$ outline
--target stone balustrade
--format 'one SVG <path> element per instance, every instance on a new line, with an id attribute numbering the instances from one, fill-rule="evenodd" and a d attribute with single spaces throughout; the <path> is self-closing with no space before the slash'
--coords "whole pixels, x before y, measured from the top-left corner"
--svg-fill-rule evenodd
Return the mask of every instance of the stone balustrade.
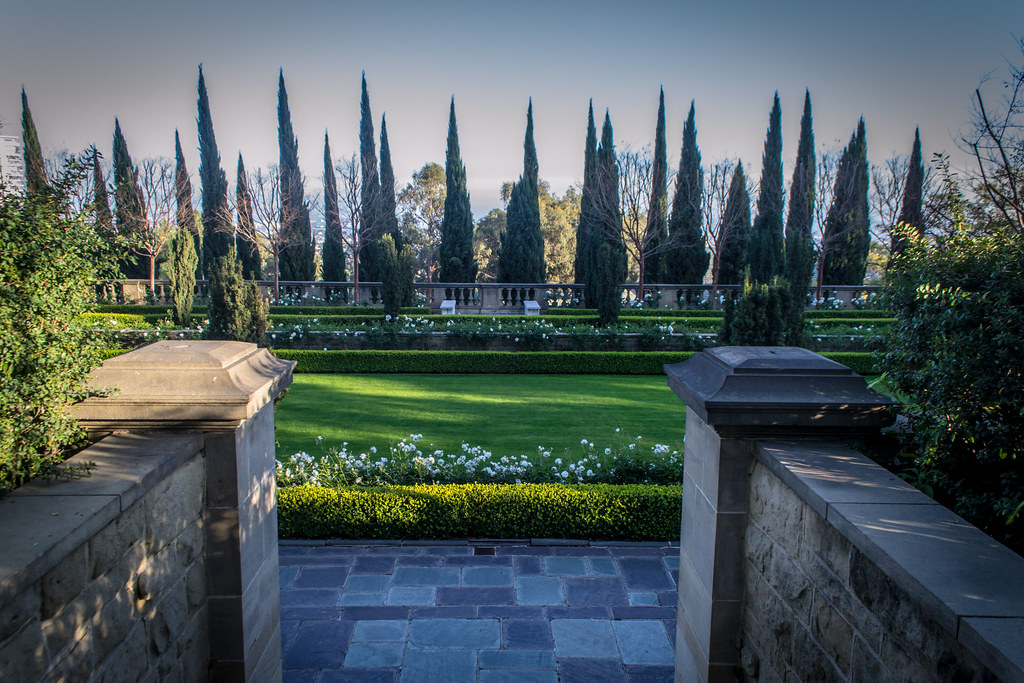
<path id="1" fill-rule="evenodd" d="M 584 286 L 579 284 L 449 283 L 415 283 L 414 288 L 422 304 L 439 313 L 442 300 L 456 300 L 456 312 L 466 314 L 523 314 L 525 301 L 536 301 L 544 313 L 550 307 L 575 308 L 584 307 Z M 303 282 L 281 281 L 279 285 L 282 300 L 291 304 L 320 305 L 381 305 L 381 282 L 361 282 L 357 290 L 352 282 Z M 638 284 L 622 284 L 622 301 L 624 307 L 668 310 L 710 308 L 713 288 L 710 284 L 689 285 L 671 284 L 644 285 L 644 298 L 638 297 Z M 153 303 L 170 305 L 172 296 L 169 280 L 155 280 L 155 289 L 151 290 L 149 280 L 126 280 L 97 283 L 97 294 L 101 301 L 128 303 Z M 824 289 L 822 306 L 840 309 L 851 309 L 866 305 L 882 288 L 871 286 L 829 286 Z M 207 280 L 199 280 L 195 286 L 196 301 L 201 303 L 209 300 L 209 289 Z M 265 297 L 273 300 L 274 281 L 260 280 L 259 284 Z M 809 310 L 815 308 L 816 287 L 808 287 L 806 293 Z M 743 289 L 735 285 L 719 285 L 718 297 Z"/>

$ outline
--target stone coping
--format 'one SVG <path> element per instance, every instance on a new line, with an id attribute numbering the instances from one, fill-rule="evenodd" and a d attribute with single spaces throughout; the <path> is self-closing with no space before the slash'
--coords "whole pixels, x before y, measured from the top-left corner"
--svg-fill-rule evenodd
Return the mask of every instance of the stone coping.
<path id="1" fill-rule="evenodd" d="M 127 434 L 110 436 L 84 450 L 66 462 L 70 464 L 96 463 L 88 476 L 75 479 L 35 480 L 0 499 L 0 528 L 4 529 L 3 551 L 0 555 L 0 602 L 8 603 L 143 496 L 165 478 L 200 452 L 203 446 L 203 436 L 195 434 L 154 434 L 145 435 Z"/>
<path id="2" fill-rule="evenodd" d="M 760 442 L 756 451 L 757 459 L 877 566 L 975 656 L 1004 681 L 1024 681 L 1024 559 L 852 448 L 828 443 L 800 442 Z"/>

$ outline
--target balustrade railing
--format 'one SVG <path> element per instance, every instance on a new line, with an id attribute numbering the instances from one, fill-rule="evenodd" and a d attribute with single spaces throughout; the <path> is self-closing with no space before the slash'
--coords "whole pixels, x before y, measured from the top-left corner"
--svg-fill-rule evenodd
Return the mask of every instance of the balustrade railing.
<path id="1" fill-rule="evenodd" d="M 523 314 L 526 301 L 537 302 L 542 312 L 550 309 L 586 307 L 583 284 L 480 283 L 415 283 L 416 303 L 440 312 L 442 301 L 455 301 L 458 313 L 505 314 Z M 719 285 L 713 302 L 711 284 L 690 285 L 664 284 L 645 285 L 643 299 L 638 296 L 638 285 L 622 284 L 622 307 L 668 310 L 685 309 L 719 309 L 725 296 L 742 290 L 739 285 Z M 350 282 L 281 281 L 279 285 L 281 303 L 288 305 L 381 305 L 381 282 L 361 282 L 357 288 Z M 113 303 L 171 305 L 172 294 L 169 280 L 156 280 L 152 290 L 148 279 L 125 279 L 96 283 L 97 301 Z M 875 307 L 882 288 L 876 286 L 835 285 L 824 287 L 822 300 L 815 300 L 816 287 L 806 288 L 807 309 L 847 309 Z M 195 286 L 195 303 L 208 303 L 209 287 L 207 280 L 198 280 Z M 263 280 L 258 282 L 265 297 L 274 300 L 274 281 Z"/>

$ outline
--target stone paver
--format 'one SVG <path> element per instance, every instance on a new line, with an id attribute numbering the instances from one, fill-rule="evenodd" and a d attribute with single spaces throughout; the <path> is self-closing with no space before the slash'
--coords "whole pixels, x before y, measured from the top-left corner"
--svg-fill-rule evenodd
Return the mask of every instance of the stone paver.
<path id="1" fill-rule="evenodd" d="M 475 541 L 447 544 L 406 542 L 338 543 L 281 546 L 280 573 L 284 681 L 289 683 L 345 681 L 523 683 L 672 681 L 678 546 L 646 544 L 544 544 Z"/>

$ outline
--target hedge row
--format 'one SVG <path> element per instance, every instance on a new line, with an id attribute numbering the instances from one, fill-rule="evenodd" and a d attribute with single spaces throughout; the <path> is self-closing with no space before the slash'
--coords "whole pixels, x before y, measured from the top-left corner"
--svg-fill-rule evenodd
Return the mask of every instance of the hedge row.
<path id="1" fill-rule="evenodd" d="M 598 374 L 655 375 L 663 373 L 662 365 L 681 362 L 691 356 L 693 352 L 524 352 L 382 350 L 330 351 L 294 349 L 274 349 L 274 354 L 279 358 L 299 361 L 295 372 L 306 373 L 390 373 L 439 374 Z"/>
<path id="2" fill-rule="evenodd" d="M 594 374 L 659 375 L 663 373 L 663 365 L 683 362 L 694 352 L 577 352 L 571 351 L 549 352 L 447 351 L 393 350 L 328 351 L 297 349 L 275 349 L 274 354 L 279 358 L 298 361 L 296 372 L 302 373 L 477 374 Z M 874 354 L 869 352 L 825 352 L 821 355 L 843 364 L 862 375 L 880 374 Z"/>
<path id="3" fill-rule="evenodd" d="M 379 307 L 361 306 L 290 306 L 270 305 L 269 310 L 270 314 L 287 314 L 307 316 L 320 316 L 329 315 L 346 316 L 350 315 L 383 317 L 383 309 Z M 97 305 L 95 311 L 101 313 L 122 313 L 148 315 L 156 315 L 160 317 L 167 317 L 172 308 L 169 304 L 161 305 L 137 304 L 121 304 L 119 305 Z M 429 314 L 432 310 L 428 307 L 409 307 L 400 309 L 400 313 L 411 315 Z M 192 313 L 197 316 L 205 316 L 208 308 L 204 305 L 195 305 Z"/>
<path id="4" fill-rule="evenodd" d="M 108 327 L 107 323 L 114 320 L 120 329 L 136 329 L 147 323 L 154 322 L 148 319 L 155 316 L 146 316 L 137 314 L 123 313 L 89 312 L 91 313 L 84 313 L 81 317 L 86 324 L 90 326 L 96 323 L 102 323 L 102 327 Z"/>
<path id="5" fill-rule="evenodd" d="M 349 488 L 338 490 L 307 486 L 278 489 L 277 504 L 280 536 L 284 538 L 406 539 L 497 538 L 570 538 L 596 540 L 659 541 L 679 538 L 682 486 L 525 484 L 519 485 L 485 484 L 458 485 L 426 485 L 402 487 Z"/>

